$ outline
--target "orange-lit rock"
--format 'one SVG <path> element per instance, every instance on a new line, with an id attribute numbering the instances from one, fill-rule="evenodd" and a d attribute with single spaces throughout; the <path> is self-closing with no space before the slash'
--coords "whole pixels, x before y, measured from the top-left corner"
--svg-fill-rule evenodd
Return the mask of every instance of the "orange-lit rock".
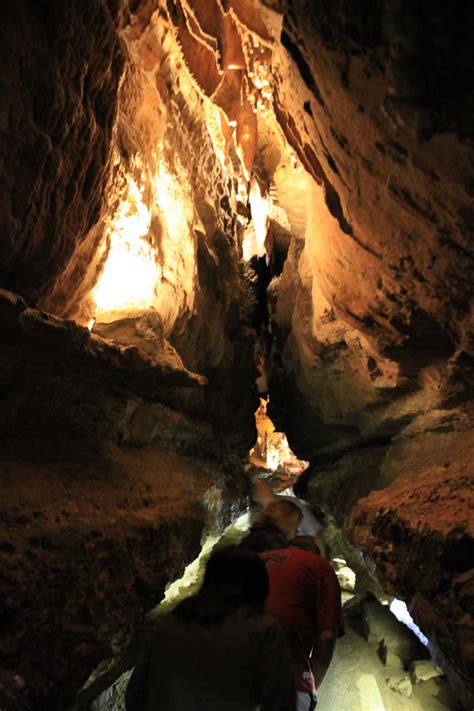
<path id="1" fill-rule="evenodd" d="M 462 17 L 452 29 L 445 28 L 446 44 L 430 36 L 433 52 L 424 54 L 412 37 L 426 34 L 422 9 L 411 14 L 409 3 L 402 3 L 397 14 L 390 5 L 368 14 L 337 12 L 338 4 L 323 3 L 309 18 L 302 3 L 295 1 L 285 18 L 281 45 L 274 52 L 275 71 L 282 78 L 278 85 L 278 102 L 292 118 L 281 125 L 304 165 L 322 187 L 309 186 L 310 203 L 307 207 L 304 250 L 285 266 L 290 280 L 296 283 L 291 337 L 283 340 L 285 369 L 315 415 L 316 428 L 302 445 L 314 451 L 339 434 L 342 443 L 355 443 L 390 430 L 396 431 L 405 419 L 443 403 L 472 396 L 472 336 L 471 289 L 473 261 L 469 193 L 472 152 L 465 132 L 466 116 L 452 114 L 451 125 L 444 124 L 453 104 L 441 109 L 439 95 L 430 102 L 422 86 L 418 97 L 413 84 L 415 74 L 430 78 L 448 100 L 457 100 L 446 74 L 438 74 L 435 62 L 448 53 L 449 42 L 462 32 Z M 291 416 L 295 433 L 301 430 L 296 409 Z M 412 28 L 413 35 L 404 35 L 403 23 Z M 463 376 L 458 367 L 460 357 L 464 361 Z M 282 309 L 289 299 L 282 293 Z M 280 319 L 278 302 L 275 321 Z"/>

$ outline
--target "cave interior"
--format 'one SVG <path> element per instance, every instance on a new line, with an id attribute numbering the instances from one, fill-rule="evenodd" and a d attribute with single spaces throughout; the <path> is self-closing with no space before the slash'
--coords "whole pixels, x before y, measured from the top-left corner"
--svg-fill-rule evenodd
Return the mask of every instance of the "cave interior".
<path id="1" fill-rule="evenodd" d="M 146 616 L 199 553 L 206 536 L 218 537 L 246 511 L 249 501 L 248 454 L 256 439 L 255 413 L 262 402 L 277 446 L 256 464 L 273 471 L 286 455 L 298 475 L 297 491 L 327 523 L 329 552 L 356 569 L 359 598 L 370 592 L 367 615 L 376 599 L 401 600 L 424 635 L 457 704 L 418 708 L 474 708 L 474 469 L 474 26 L 472 5 L 455 1 L 441 6 L 407 0 L 88 0 L 19 0 L 3 6 L 0 28 L 0 316 L 1 637 L 0 706 L 4 711 L 69 708 L 90 674 L 105 660 L 119 656 Z"/>

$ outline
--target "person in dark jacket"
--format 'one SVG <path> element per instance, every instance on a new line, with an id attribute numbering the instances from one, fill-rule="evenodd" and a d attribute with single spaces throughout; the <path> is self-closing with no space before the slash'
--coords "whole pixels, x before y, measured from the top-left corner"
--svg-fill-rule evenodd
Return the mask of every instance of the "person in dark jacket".
<path id="1" fill-rule="evenodd" d="M 265 566 L 255 553 L 235 546 L 229 546 L 215 551 L 208 561 L 202 586 L 197 594 L 182 601 L 172 613 L 165 615 L 152 631 L 141 663 L 135 667 L 126 691 L 126 711 L 269 711 L 295 711 L 295 690 L 285 638 L 279 624 L 262 611 L 269 588 Z"/>

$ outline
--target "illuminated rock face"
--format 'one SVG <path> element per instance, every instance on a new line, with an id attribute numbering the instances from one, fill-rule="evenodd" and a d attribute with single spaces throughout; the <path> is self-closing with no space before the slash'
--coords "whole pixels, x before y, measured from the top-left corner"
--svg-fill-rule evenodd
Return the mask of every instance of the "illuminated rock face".
<path id="1" fill-rule="evenodd" d="M 192 18 L 176 17 L 157 4 L 154 12 L 136 3 L 133 14 L 117 4 L 116 15 L 95 16 L 86 5 L 72 13 L 67 27 L 85 40 L 65 63 L 82 65 L 77 77 L 70 67 L 60 83 L 61 63 L 54 53 L 65 50 L 52 42 L 52 56 L 45 43 L 62 21 L 61 11 L 46 7 L 33 14 L 18 4 L 10 21 L 25 44 L 33 44 L 40 60 L 27 64 L 18 82 L 14 73 L 7 77 L 14 90 L 7 92 L 11 106 L 8 130 L 16 123 L 25 129 L 18 141 L 7 137 L 5 171 L 20 163 L 15 179 L 5 177 L 0 205 L 4 211 L 5 237 L 1 258 L 1 285 L 20 293 L 28 302 L 60 317 L 72 318 L 83 325 L 106 324 L 139 310 L 153 309 L 161 321 L 164 337 L 177 348 L 187 367 L 211 376 L 212 398 L 198 397 L 191 407 L 225 431 L 228 422 L 235 422 L 233 439 L 244 426 L 244 439 L 251 439 L 253 401 L 250 386 L 255 373 L 252 361 L 253 337 L 241 294 L 246 287 L 238 268 L 239 255 L 236 201 L 237 179 L 251 170 L 255 147 L 247 130 L 248 114 L 256 121 L 254 111 L 245 105 L 241 114 L 235 116 L 226 101 L 240 107 L 240 93 L 222 87 L 216 103 L 207 100 L 197 63 L 189 67 L 182 33 Z M 244 90 L 243 68 L 233 68 L 243 35 L 236 27 L 237 18 L 219 29 L 228 37 L 221 75 L 237 76 Z M 259 72 L 261 50 L 249 47 L 247 65 L 255 72 L 255 84 L 247 92 L 247 104 L 263 101 L 267 84 Z M 86 40 L 92 26 L 103 28 L 104 56 L 96 63 L 97 44 Z M 21 115 L 22 95 L 28 96 L 39 72 L 44 76 L 35 91 L 35 105 L 25 104 L 26 117 Z M 20 188 L 24 192 L 22 214 L 15 212 Z M 241 397 L 242 378 L 247 381 L 250 400 Z M 36 133 L 45 142 L 43 153 L 36 146 Z M 235 171 L 229 152 L 229 140 L 236 160 Z M 28 153 L 34 154 L 35 162 L 25 160 Z M 54 157 L 58 165 L 54 174 L 51 167 Z"/>
<path id="2" fill-rule="evenodd" d="M 111 655 L 114 639 L 123 649 L 127 636 L 162 595 L 165 587 L 198 552 L 203 529 L 210 524 L 205 493 L 211 486 L 214 500 L 222 501 L 220 527 L 243 508 L 234 484 L 240 469 L 225 459 L 224 440 L 248 450 L 253 434 L 254 333 L 242 293 L 248 288 L 239 268 L 235 195 L 237 184 L 230 157 L 227 164 L 218 154 L 220 131 L 211 129 L 218 116 L 203 100 L 180 56 L 171 21 L 163 15 L 134 20 L 118 2 L 113 17 L 103 3 L 15 4 L 2 26 L 6 95 L 1 152 L 1 286 L 10 289 L 1 293 L 0 405 L 2 481 L 1 568 L 9 572 L 1 581 L 2 612 L 9 622 L 1 631 L 2 664 L 7 670 L 0 683 L 1 708 L 55 708 L 69 701 L 99 661 Z M 237 159 L 236 176 L 244 169 Z"/>
<path id="3" fill-rule="evenodd" d="M 474 423 L 472 415 L 473 358 L 472 281 L 474 258 L 472 195 L 472 101 L 463 99 L 460 83 L 472 84 L 472 49 L 462 60 L 458 50 L 469 45 L 462 11 L 453 23 L 446 23 L 445 10 L 429 15 L 407 2 L 366 5 L 361 13 L 343 2 L 310 4 L 293 0 L 288 6 L 275 66 L 281 78 L 277 94 L 284 131 L 315 181 L 308 189 L 308 206 L 303 218 L 305 240 L 292 244 L 282 276 L 270 288 L 282 360 L 273 373 L 273 415 L 298 453 L 319 463 L 309 488 L 313 501 L 327 500 L 352 539 L 372 555 L 380 580 L 407 599 L 418 622 L 434 643 L 468 708 L 473 704 L 466 677 L 472 676 L 472 612 L 467 592 L 472 564 L 472 473 L 467 463 L 474 453 Z"/>
<path id="4" fill-rule="evenodd" d="M 1 244 L 0 261 L 3 287 L 12 288 L 32 300 L 46 296 L 51 291 L 51 284 L 73 259 L 80 273 L 99 245 L 96 227 L 105 213 L 106 196 L 104 190 L 110 168 L 112 140 L 117 105 L 119 82 L 124 62 L 116 29 L 117 18 L 104 4 L 89 2 L 81 5 L 65 4 L 39 4 L 33 9 L 26 3 L 17 3 L 8 9 L 2 28 L 2 133 L 2 153 L 0 215 Z M 75 280 L 69 285 L 73 290 L 78 285 Z"/>
<path id="5" fill-rule="evenodd" d="M 275 63 L 281 79 L 276 99 L 291 112 L 299 155 L 324 190 L 310 186 L 304 249 L 292 253 L 276 309 L 276 322 L 281 327 L 284 367 L 319 423 L 302 444 L 307 452 L 339 441 L 351 444 L 396 431 L 405 420 L 439 405 L 469 398 L 472 386 L 473 326 L 471 307 L 474 258 L 472 234 L 472 148 L 465 132 L 473 111 L 469 103 L 461 113 L 455 108 L 460 97 L 449 81 L 457 75 L 448 47 L 455 46 L 462 36 L 463 17 L 456 18 L 460 25 L 442 29 L 442 17 L 429 19 L 406 3 L 362 13 L 346 10 L 344 3 L 319 3 L 314 12 L 306 13 L 307 2 L 291 2 L 283 27 L 282 44 Z M 425 22 L 439 24 L 438 35 L 431 36 Z M 295 293 L 293 311 L 288 311 L 288 291 Z M 295 437 L 301 421 L 295 411 L 293 422 Z M 424 37 L 430 46 L 421 50 L 419 37 Z M 445 73 L 435 70 L 439 63 L 445 67 Z"/>

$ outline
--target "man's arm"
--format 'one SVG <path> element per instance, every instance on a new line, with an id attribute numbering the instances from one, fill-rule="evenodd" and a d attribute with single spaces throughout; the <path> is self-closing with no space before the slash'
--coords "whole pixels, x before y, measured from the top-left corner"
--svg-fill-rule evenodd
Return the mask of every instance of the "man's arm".
<path id="1" fill-rule="evenodd" d="M 317 594 L 316 612 L 317 616 L 316 623 L 316 632 L 311 660 L 316 689 L 320 686 L 332 660 L 337 636 L 343 634 L 343 622 L 341 606 L 341 595 L 339 583 L 336 574 L 327 560 L 319 556 L 315 574 L 316 578 Z"/>
<path id="2" fill-rule="evenodd" d="M 328 669 L 334 653 L 336 638 L 336 629 L 327 629 L 320 632 L 317 636 L 310 660 L 316 689 L 317 690 L 321 684 Z"/>

